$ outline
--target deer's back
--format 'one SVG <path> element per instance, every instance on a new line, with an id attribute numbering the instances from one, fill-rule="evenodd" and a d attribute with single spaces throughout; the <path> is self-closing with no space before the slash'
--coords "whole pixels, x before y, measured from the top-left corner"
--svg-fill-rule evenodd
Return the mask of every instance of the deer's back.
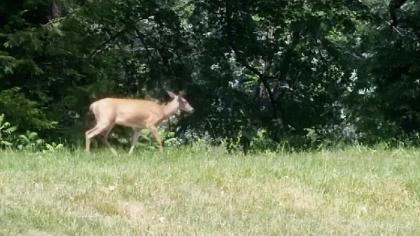
<path id="1" fill-rule="evenodd" d="M 152 101 L 140 99 L 126 99 L 108 98 L 104 98 L 93 103 L 91 107 L 92 111 L 97 119 L 109 121 L 121 125 L 133 127 L 144 127 L 148 121 L 152 120 L 157 119 L 163 114 L 162 107 L 157 103 Z"/>

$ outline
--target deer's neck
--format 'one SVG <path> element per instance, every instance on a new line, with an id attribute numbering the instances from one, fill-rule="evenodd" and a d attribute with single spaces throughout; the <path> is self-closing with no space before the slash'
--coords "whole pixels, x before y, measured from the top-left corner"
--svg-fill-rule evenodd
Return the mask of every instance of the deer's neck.
<path id="1" fill-rule="evenodd" d="M 164 105 L 163 106 L 163 111 L 164 119 L 166 119 L 168 118 L 177 112 L 179 108 L 179 104 L 177 100 L 178 99 L 173 99 L 172 101 Z"/>

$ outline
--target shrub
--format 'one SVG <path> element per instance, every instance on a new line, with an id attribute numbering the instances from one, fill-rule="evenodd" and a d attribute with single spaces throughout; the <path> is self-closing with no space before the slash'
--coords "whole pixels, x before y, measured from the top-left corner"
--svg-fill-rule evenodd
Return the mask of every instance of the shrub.
<path id="1" fill-rule="evenodd" d="M 45 142 L 45 140 L 39 137 L 37 133 L 31 131 L 19 132 L 18 127 L 14 125 L 7 121 L 4 114 L 0 114 L 0 148 L 3 149 L 26 150 L 29 151 L 44 151 L 42 152 L 51 151 L 55 151 L 63 148 L 63 144 L 49 143 Z"/>

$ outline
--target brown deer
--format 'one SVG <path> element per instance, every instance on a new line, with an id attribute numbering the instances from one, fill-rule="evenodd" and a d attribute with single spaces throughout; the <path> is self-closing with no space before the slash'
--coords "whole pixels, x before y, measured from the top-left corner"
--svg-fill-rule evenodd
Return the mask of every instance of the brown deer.
<path id="1" fill-rule="evenodd" d="M 178 95 L 172 92 L 166 91 L 172 100 L 166 104 L 162 105 L 152 101 L 140 99 L 128 99 L 106 98 L 98 100 L 90 105 L 89 110 L 94 115 L 96 122 L 96 126 L 85 132 L 86 144 L 86 152 L 90 151 L 91 140 L 96 136 L 102 134 L 103 141 L 111 150 L 116 156 L 117 154 L 116 150 L 108 143 L 108 137 L 112 129 L 115 125 L 119 125 L 132 128 L 134 132 L 133 133 L 131 146 L 128 154 L 132 154 L 142 129 L 148 129 L 155 140 L 159 145 L 160 152 L 163 150 L 162 143 L 157 131 L 157 129 L 162 122 L 179 111 L 183 111 L 191 113 L 195 110 L 182 95 Z"/>

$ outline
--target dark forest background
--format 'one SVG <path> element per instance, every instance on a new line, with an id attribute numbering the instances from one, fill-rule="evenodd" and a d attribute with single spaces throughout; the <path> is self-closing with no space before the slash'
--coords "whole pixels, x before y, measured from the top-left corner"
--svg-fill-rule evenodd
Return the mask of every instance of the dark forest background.
<path id="1" fill-rule="evenodd" d="M 197 110 L 194 114 L 183 118 L 169 128 L 181 144 L 201 139 L 216 143 L 224 142 L 244 148 L 269 148 L 281 144 L 301 148 L 342 143 L 374 144 L 380 142 L 417 142 L 420 125 L 420 0 L 334 0 L 112 0 L 1 0 L 0 5 L 0 115 L 0 140 L 2 146 L 10 146 L 40 137 L 46 140 L 78 146 L 83 142 L 86 125 L 85 115 L 91 102 L 106 96 L 122 97 L 155 98 L 164 101 L 168 100 L 165 90 L 186 91 L 186 97 Z"/>

